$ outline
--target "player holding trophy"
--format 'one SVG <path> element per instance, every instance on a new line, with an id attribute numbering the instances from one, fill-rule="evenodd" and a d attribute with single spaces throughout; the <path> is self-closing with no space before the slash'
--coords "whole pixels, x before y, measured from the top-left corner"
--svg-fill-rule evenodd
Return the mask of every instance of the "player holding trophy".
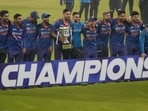
<path id="1" fill-rule="evenodd" d="M 73 24 L 70 19 L 70 17 L 71 13 L 69 9 L 64 9 L 63 12 L 63 18 L 56 21 L 55 22 L 54 27 L 57 33 L 57 36 L 54 42 L 55 54 L 54 53 L 55 57 L 55 60 L 58 60 L 62 58 L 63 56 L 63 59 L 70 59 L 71 57 L 71 53 L 72 43 L 71 45 L 72 41 L 71 43 L 72 39 L 72 30 Z"/>

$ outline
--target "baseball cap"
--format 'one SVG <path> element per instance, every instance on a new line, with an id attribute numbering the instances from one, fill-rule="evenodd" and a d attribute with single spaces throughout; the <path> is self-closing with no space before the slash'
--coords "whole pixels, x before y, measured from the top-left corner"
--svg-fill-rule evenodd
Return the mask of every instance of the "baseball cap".
<path id="1" fill-rule="evenodd" d="M 97 19 L 98 18 L 91 17 L 87 20 L 90 21 L 96 21 Z"/>
<path id="2" fill-rule="evenodd" d="M 44 18 L 51 16 L 50 14 L 44 13 L 43 13 L 41 17 Z"/>
<path id="3" fill-rule="evenodd" d="M 37 12 L 36 11 L 32 11 L 30 14 L 30 18 L 31 17 L 35 19 L 38 19 L 39 17 Z"/>

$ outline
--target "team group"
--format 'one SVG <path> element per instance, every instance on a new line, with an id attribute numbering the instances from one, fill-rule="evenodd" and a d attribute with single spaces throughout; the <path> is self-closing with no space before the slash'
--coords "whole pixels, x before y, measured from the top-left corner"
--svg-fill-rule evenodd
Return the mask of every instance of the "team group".
<path id="1" fill-rule="evenodd" d="M 9 19 L 9 12 L 6 10 L 2 10 L 0 13 L 0 63 L 4 63 L 7 57 L 8 63 L 34 61 L 35 56 L 37 53 L 37 61 L 50 61 L 52 52 L 54 52 L 54 56 L 55 60 L 66 59 L 94 58 L 102 58 L 109 57 L 109 52 L 111 57 L 112 56 L 137 55 L 145 57 L 148 52 L 148 24 L 143 25 L 142 21 L 139 18 L 139 13 L 136 11 L 131 12 L 131 18 L 127 20 L 125 17 L 125 11 L 122 10 L 118 11 L 118 15 L 117 18 L 111 18 L 110 11 L 104 12 L 102 20 L 97 20 L 97 18 L 91 16 L 89 19 L 84 22 L 80 21 L 80 12 L 73 12 L 71 21 L 71 11 L 68 9 L 63 9 L 63 17 L 55 21 L 54 24 L 50 24 L 49 21 L 50 14 L 44 13 L 41 16 L 42 22 L 37 25 L 37 20 L 39 17 L 37 11 L 32 11 L 26 19 L 22 20 L 22 15 L 18 13 L 14 15 L 14 20 L 12 23 Z"/>

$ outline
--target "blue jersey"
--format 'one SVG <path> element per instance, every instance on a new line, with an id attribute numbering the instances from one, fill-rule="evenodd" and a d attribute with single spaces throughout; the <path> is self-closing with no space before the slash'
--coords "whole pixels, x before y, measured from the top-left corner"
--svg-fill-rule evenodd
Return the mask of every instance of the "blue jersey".
<path id="1" fill-rule="evenodd" d="M 24 31 L 23 27 L 19 27 L 14 24 L 13 23 L 10 27 L 10 32 L 9 36 L 8 49 L 11 50 L 21 50 L 25 45 L 24 36 L 23 38 L 24 34 L 23 36 Z"/>
<path id="2" fill-rule="evenodd" d="M 56 21 L 55 21 L 54 25 L 54 29 L 58 36 L 58 32 L 60 28 L 65 27 L 71 27 L 69 28 L 73 29 L 74 23 L 70 20 L 69 19 L 68 24 L 65 24 L 63 20 L 64 19 L 60 19 Z M 68 39 L 71 39 L 72 37 L 72 35 L 70 33 Z"/>
<path id="3" fill-rule="evenodd" d="M 100 45 L 107 45 L 108 44 L 108 40 L 110 36 L 111 30 L 111 24 L 109 23 L 106 24 L 104 21 L 101 21 L 97 23 L 97 30 L 98 34 L 97 39 L 97 44 Z"/>
<path id="4" fill-rule="evenodd" d="M 84 28 L 83 30 L 84 38 L 83 43 L 84 49 L 97 49 L 96 39 L 97 35 L 97 30 L 92 31 L 88 28 Z"/>
<path id="5" fill-rule="evenodd" d="M 126 24 L 122 23 L 124 24 L 119 24 L 117 19 L 113 19 L 111 25 L 111 33 L 110 40 L 110 44 L 119 45 L 124 45 L 124 38 L 126 30 Z"/>
<path id="6" fill-rule="evenodd" d="M 80 22 L 79 23 L 75 24 L 77 23 L 74 23 L 72 37 L 72 43 L 73 47 L 82 47 L 81 36 L 82 31 L 84 24 L 85 23 Z"/>
<path id="7" fill-rule="evenodd" d="M 126 40 L 126 44 L 129 45 L 138 45 L 139 43 L 139 39 L 140 33 L 141 23 L 140 22 L 136 24 L 135 25 L 131 23 L 128 23 L 127 27 Z"/>
<path id="8" fill-rule="evenodd" d="M 45 29 L 45 26 L 44 28 L 42 24 L 38 24 L 37 29 L 38 43 L 38 47 L 40 48 L 44 48 L 42 49 L 46 48 L 50 48 L 48 47 L 52 46 L 52 41 L 51 32 L 53 31 L 53 27 L 50 23 L 48 28 L 47 26 Z"/>
<path id="9" fill-rule="evenodd" d="M 0 22 L 0 49 L 2 49 L 7 48 L 7 44 L 8 36 L 9 25 L 7 24 L 8 25 L 3 25 L 1 21 Z"/>
<path id="10" fill-rule="evenodd" d="M 141 32 L 139 40 L 140 41 L 140 45 L 141 53 L 144 53 L 146 49 L 147 51 L 148 49 L 148 31 L 147 33 L 145 29 L 144 28 Z"/>
<path id="11" fill-rule="evenodd" d="M 36 46 L 36 39 L 37 35 L 36 30 L 36 24 L 32 23 L 27 19 L 25 19 L 24 21 L 23 19 L 23 24 L 25 28 L 24 35 L 24 37 L 26 41 L 26 48 L 30 48 Z"/>

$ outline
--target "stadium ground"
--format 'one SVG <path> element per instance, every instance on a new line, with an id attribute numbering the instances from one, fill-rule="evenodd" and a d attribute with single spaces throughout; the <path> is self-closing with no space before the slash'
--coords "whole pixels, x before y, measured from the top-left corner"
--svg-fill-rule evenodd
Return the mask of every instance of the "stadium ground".
<path id="1" fill-rule="evenodd" d="M 23 89 L 19 89 L 15 90 L 15 89 L 0 90 L 0 111 L 147 111 L 148 107 L 147 102 L 148 104 L 148 81 L 139 81 L 135 82 L 126 82 L 108 83 L 104 83 L 94 84 L 82 86 L 83 85 L 69 86 L 63 86 L 61 87 L 57 86 L 51 87 L 37 88 Z"/>
<path id="2" fill-rule="evenodd" d="M 82 86 L 83 85 L 69 86 L 62 86 L 38 88 L 20 89 L 12 89 L 0 90 L 0 111 L 147 111 L 148 107 L 147 102 L 148 104 L 148 81 L 139 81 L 137 82 L 128 82 L 108 83 L 104 83 L 94 84 Z M 35 10 L 39 12 L 40 16 L 44 12 L 50 13 L 52 15 L 50 19 L 52 23 L 56 18 L 60 18 L 62 15 L 62 11 L 64 8 L 64 6 L 60 6 L 58 0 L 1 0 L 0 6 L 0 10 L 4 9 L 9 10 L 10 14 L 10 19 L 12 20 L 14 13 L 20 13 L 23 15 L 23 19 L 27 17 L 31 11 Z M 101 18 L 102 12 L 108 10 L 108 0 L 102 0 L 99 9 L 99 18 Z M 75 0 L 76 2 L 75 6 L 74 11 L 79 11 L 79 0 Z M 135 0 L 134 10 L 139 10 Z M 129 16 L 128 11 L 128 6 L 127 9 L 127 16 Z"/>

